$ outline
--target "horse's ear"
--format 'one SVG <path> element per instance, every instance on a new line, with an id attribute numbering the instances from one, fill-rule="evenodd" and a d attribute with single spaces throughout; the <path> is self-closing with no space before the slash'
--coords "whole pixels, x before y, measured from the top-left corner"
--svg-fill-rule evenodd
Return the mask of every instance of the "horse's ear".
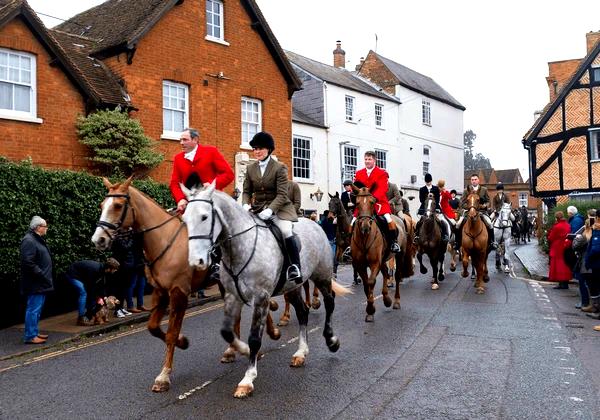
<path id="1" fill-rule="evenodd" d="M 352 184 L 351 187 L 353 192 L 356 194 L 359 192 L 359 188 L 356 185 Z"/>
<path id="2" fill-rule="evenodd" d="M 184 184 L 180 183 L 180 187 L 182 191 L 188 200 L 189 200 L 190 196 L 192 195 L 192 191 L 185 186 Z"/>
<path id="3" fill-rule="evenodd" d="M 336 191 L 334 196 L 339 198 L 339 193 L 340 192 Z"/>
<path id="4" fill-rule="evenodd" d="M 328 193 L 328 194 L 330 198 L 334 198 L 334 195 L 332 195 Z"/>
<path id="5" fill-rule="evenodd" d="M 216 179 L 212 181 L 210 185 L 206 187 L 206 190 L 208 194 L 209 198 L 213 196 L 212 195 L 216 188 Z"/>
<path id="6" fill-rule="evenodd" d="M 108 188 L 106 189 L 110 189 L 113 186 L 109 180 L 105 177 L 102 178 L 103 184 Z"/>
<path id="7" fill-rule="evenodd" d="M 124 187 L 127 188 L 129 187 L 134 178 L 134 177 L 132 174 L 123 184 Z"/>

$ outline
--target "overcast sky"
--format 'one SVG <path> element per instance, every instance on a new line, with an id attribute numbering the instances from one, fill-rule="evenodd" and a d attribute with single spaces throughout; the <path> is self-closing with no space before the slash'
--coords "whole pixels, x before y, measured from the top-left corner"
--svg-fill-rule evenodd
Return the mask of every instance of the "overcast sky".
<path id="1" fill-rule="evenodd" d="M 548 90 L 545 79 L 548 74 L 547 62 L 584 57 L 586 53 L 585 32 L 600 30 L 600 0 L 506 0 L 502 1 L 456 0 L 401 1 L 393 0 L 256 0 L 282 47 L 313 59 L 329 64 L 333 63 L 332 53 L 336 40 L 342 40 L 342 48 L 346 51 L 347 67 L 351 69 L 372 49 L 378 53 L 432 78 L 467 108 L 464 114 L 464 130 L 472 129 L 477 135 L 476 150 L 489 158 L 496 169 L 520 168 L 523 176 L 527 180 L 527 155 L 521 144 L 522 137 L 532 124 L 534 111 L 543 109 L 548 100 Z M 66 19 L 81 11 L 103 2 L 99 0 L 29 0 L 29 4 L 38 12 Z M 61 21 L 41 16 L 47 26 L 52 27 Z"/>

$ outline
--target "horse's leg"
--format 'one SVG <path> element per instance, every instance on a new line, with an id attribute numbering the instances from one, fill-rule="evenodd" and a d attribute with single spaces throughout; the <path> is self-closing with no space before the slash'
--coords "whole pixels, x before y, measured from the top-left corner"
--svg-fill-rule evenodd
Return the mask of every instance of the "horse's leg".
<path id="1" fill-rule="evenodd" d="M 284 294 L 285 306 L 284 311 L 281 316 L 278 322 L 278 326 L 286 326 L 289 324 L 290 316 L 290 304 L 289 299 L 286 292 L 286 294 Z"/>
<path id="2" fill-rule="evenodd" d="M 220 363 L 231 363 L 235 361 L 236 351 L 235 347 L 230 343 L 227 348 L 223 354 Z M 234 324 L 233 329 L 234 332 L 237 337 L 240 337 L 241 313 L 237 317 Z"/>
<path id="3" fill-rule="evenodd" d="M 446 247 L 444 246 L 439 250 L 438 255 L 438 264 L 439 270 L 438 279 L 439 281 L 443 281 L 445 280 L 444 265 L 445 255 L 445 251 Z"/>
<path id="4" fill-rule="evenodd" d="M 269 296 L 265 293 L 260 295 L 255 296 L 251 328 L 248 340 L 249 354 L 249 364 L 243 379 L 239 382 L 234 393 L 234 398 L 244 398 L 250 396 L 254 389 L 253 382 L 257 375 L 257 367 L 258 353 L 261 346 L 263 333 L 269 305 Z"/>
<path id="5" fill-rule="evenodd" d="M 164 315 L 168 306 L 168 293 L 163 289 L 157 287 L 153 289 L 152 298 L 152 311 L 147 326 L 150 334 L 164 341 L 166 336 L 160 325 Z"/>
<path id="6" fill-rule="evenodd" d="M 417 252 L 417 259 L 419 263 L 420 267 L 420 272 L 421 274 L 425 274 L 427 273 L 427 269 L 426 268 L 423 264 L 422 259 L 422 254 L 420 250 L 418 251 Z"/>
<path id="7" fill-rule="evenodd" d="M 319 309 L 321 305 L 321 302 L 319 298 L 319 289 L 316 287 L 314 287 L 313 290 L 312 300 L 312 304 L 310 305 L 309 306 L 313 308 L 315 310 Z M 309 284 L 307 281 L 306 284 Z"/>
<path id="8" fill-rule="evenodd" d="M 389 282 L 391 281 L 391 277 L 389 273 L 388 267 L 386 262 L 383 262 L 380 267 L 381 267 L 380 271 L 381 271 L 383 277 L 382 292 L 383 302 L 386 307 L 390 307 L 392 303 L 392 299 L 390 298 L 388 289 L 389 287 Z"/>
<path id="9" fill-rule="evenodd" d="M 431 254 L 427 254 L 429 259 L 432 271 L 433 276 L 431 282 L 431 289 L 433 290 L 437 290 L 439 289 L 438 276 L 438 257 L 436 256 L 432 256 Z"/>
<path id="10" fill-rule="evenodd" d="M 281 335 L 281 333 L 279 329 L 275 327 L 272 315 L 270 311 L 267 312 L 266 321 L 266 329 L 267 333 L 271 339 L 276 341 L 280 339 Z"/>
<path id="11" fill-rule="evenodd" d="M 155 379 L 152 389 L 153 392 L 163 392 L 168 390 L 170 386 L 170 380 L 169 376 L 172 370 L 174 351 L 176 346 L 182 349 L 187 349 L 189 345 L 188 339 L 184 336 L 180 334 L 182 323 L 187 306 L 188 300 L 188 296 L 178 288 L 174 288 L 169 292 L 170 300 L 169 323 L 165 339 L 166 343 L 166 355 L 162 371 Z"/>
<path id="12" fill-rule="evenodd" d="M 462 252 L 462 260 L 463 270 L 460 275 L 464 278 L 468 277 L 469 273 L 468 274 L 469 254 L 463 247 Z"/>
<path id="13" fill-rule="evenodd" d="M 292 357 L 290 364 L 291 367 L 299 367 L 304 365 L 306 357 L 309 352 L 307 341 L 307 328 L 309 308 L 302 299 L 301 294 L 299 289 L 295 289 L 289 293 L 289 298 L 290 302 L 294 307 L 299 324 L 298 343 L 298 348 Z"/>
<path id="14" fill-rule="evenodd" d="M 365 280 L 363 277 L 364 288 L 367 299 L 366 315 L 365 322 L 373 322 L 374 320 L 375 307 L 374 304 L 374 288 L 376 281 L 376 277 L 379 272 L 378 262 L 374 262 L 369 265 L 370 271 L 369 275 Z"/>
<path id="15" fill-rule="evenodd" d="M 325 323 L 323 331 L 323 336 L 326 340 L 326 344 L 331 352 L 335 352 L 339 349 L 340 343 L 338 338 L 334 334 L 331 324 L 331 320 L 332 314 L 335 308 L 335 302 L 331 287 L 331 281 L 328 280 L 322 281 L 318 279 L 314 281 L 315 287 L 319 289 L 323 297 L 324 305 L 326 314 Z"/>
<path id="16" fill-rule="evenodd" d="M 402 271 L 403 265 L 402 260 L 406 258 L 406 254 L 401 257 L 397 254 L 394 258 L 396 259 L 396 270 L 394 274 L 396 285 L 393 307 L 393 309 L 400 309 L 400 284 L 402 281 Z"/>
<path id="17" fill-rule="evenodd" d="M 223 325 L 221 329 L 221 335 L 225 340 L 234 350 L 239 352 L 244 355 L 249 355 L 249 346 L 238 337 L 240 337 L 239 320 L 241 316 L 242 303 L 238 301 L 234 295 L 226 292 L 224 302 L 224 314 Z"/>

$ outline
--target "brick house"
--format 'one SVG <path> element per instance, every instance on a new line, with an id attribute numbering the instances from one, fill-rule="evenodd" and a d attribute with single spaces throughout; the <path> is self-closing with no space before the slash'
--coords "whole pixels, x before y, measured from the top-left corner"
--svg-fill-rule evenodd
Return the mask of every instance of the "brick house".
<path id="1" fill-rule="evenodd" d="M 586 34 L 587 56 L 579 60 L 568 60 L 548 63 L 549 69 L 548 83 L 550 100 L 535 123 L 525 135 L 522 142 L 529 155 L 530 179 L 530 188 L 534 196 L 543 198 L 546 203 L 551 205 L 558 201 L 564 201 L 570 196 L 592 195 L 600 192 L 600 42 L 600 32 L 591 32 Z"/>
<path id="2" fill-rule="evenodd" d="M 140 120 L 148 136 L 158 141 L 166 160 L 150 175 L 163 183 L 169 179 L 172 157 L 179 151 L 178 134 L 186 126 L 200 128 L 202 143 L 216 145 L 236 170 L 236 185 L 243 176 L 243 166 L 234 163 L 247 161 L 248 143 L 254 133 L 263 130 L 271 132 L 276 140 L 278 158 L 289 165 L 291 160 L 291 94 L 300 88 L 300 83 L 254 0 L 227 2 L 219 0 L 192 1 L 110 0 L 75 16 L 51 30 L 46 29 L 24 0 L 0 0 L 0 50 L 9 54 L 36 58 L 34 83 L 36 115 L 29 120 L 1 119 L 2 128 L 13 134 L 0 147 L 0 154 L 16 160 L 31 156 L 34 163 L 49 167 L 84 168 L 86 151 L 77 142 L 74 125 L 76 116 L 96 109 L 120 105 L 127 108 L 132 116 Z M 47 153 L 48 148 L 22 148 L 23 131 L 28 131 L 35 140 L 32 145 L 42 142 L 54 152 Z"/>

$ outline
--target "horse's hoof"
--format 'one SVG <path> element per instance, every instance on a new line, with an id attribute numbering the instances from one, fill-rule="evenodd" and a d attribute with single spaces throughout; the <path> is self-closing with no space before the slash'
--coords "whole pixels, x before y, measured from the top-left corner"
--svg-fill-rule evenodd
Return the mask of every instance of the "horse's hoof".
<path id="1" fill-rule="evenodd" d="M 510 269 L 507 265 L 504 270 L 504 273 L 508 274 L 509 272 L 510 274 Z"/>
<path id="2" fill-rule="evenodd" d="M 392 303 L 392 299 L 388 296 L 384 296 L 383 298 L 383 302 L 385 306 L 386 307 L 390 307 Z"/>
<path id="3" fill-rule="evenodd" d="M 393 308 L 394 309 L 396 310 L 401 309 L 401 307 L 400 302 L 396 301 L 395 303 L 394 301 Z"/>
<path id="4" fill-rule="evenodd" d="M 330 351 L 332 352 L 336 352 L 339 350 L 340 346 L 340 341 L 336 336 L 332 336 L 330 340 L 327 343 L 327 345 Z"/>
<path id="5" fill-rule="evenodd" d="M 252 394 L 253 390 L 253 386 L 251 385 L 238 385 L 234 393 L 234 397 L 237 398 L 244 398 L 248 397 Z"/>
<path id="6" fill-rule="evenodd" d="M 431 289 L 434 290 L 438 290 L 439 288 L 439 284 L 435 283 L 434 282 L 431 286 Z"/>
<path id="7" fill-rule="evenodd" d="M 451 265 L 450 270 L 451 272 L 455 272 L 456 271 L 456 267 L 452 267 Z"/>
<path id="8" fill-rule="evenodd" d="M 269 309 L 272 311 L 276 311 L 280 308 L 279 307 L 278 303 L 274 300 L 271 299 L 269 302 Z"/>
<path id="9" fill-rule="evenodd" d="M 182 335 L 180 335 L 176 343 L 177 347 L 183 350 L 187 349 L 189 346 L 189 341 L 187 337 Z"/>
<path id="10" fill-rule="evenodd" d="M 291 361 L 290 363 L 290 367 L 301 367 L 305 365 L 305 358 L 303 357 L 297 356 L 293 356 Z"/>
<path id="11" fill-rule="evenodd" d="M 311 305 L 312 309 L 317 310 L 320 308 L 321 304 L 320 300 L 316 298 L 314 298 Z"/>
<path id="12" fill-rule="evenodd" d="M 476 290 L 476 294 L 484 294 L 485 290 L 483 287 L 477 287 Z"/>
<path id="13" fill-rule="evenodd" d="M 169 390 L 170 386 L 170 382 L 160 381 L 155 381 L 155 382 L 152 387 L 152 392 L 165 392 Z"/>
<path id="14" fill-rule="evenodd" d="M 284 327 L 282 326 L 287 326 L 289 323 L 289 318 L 285 317 L 285 318 L 282 317 L 277 324 L 279 326 Z"/>
<path id="15" fill-rule="evenodd" d="M 388 282 L 387 286 L 388 288 L 392 288 L 394 287 L 394 283 L 392 282 Z"/>
<path id="16" fill-rule="evenodd" d="M 485 274 L 483 277 L 483 279 L 484 283 L 488 283 L 490 280 L 490 278 L 488 274 Z"/>
<path id="17" fill-rule="evenodd" d="M 471 280 L 472 280 L 476 279 L 476 275 L 472 274 L 471 276 Z"/>
<path id="18" fill-rule="evenodd" d="M 275 341 L 280 339 L 281 335 L 281 333 L 279 329 L 278 328 L 274 328 L 271 334 L 270 333 L 270 338 Z"/>
<path id="19" fill-rule="evenodd" d="M 370 314 L 367 314 L 365 318 L 365 322 L 374 322 L 374 315 Z"/>
<path id="20" fill-rule="evenodd" d="M 461 272 L 461 277 L 465 278 L 468 277 L 468 272 L 463 272 L 465 271 Z"/>
<path id="21" fill-rule="evenodd" d="M 427 268 L 423 266 L 421 266 L 420 269 L 420 273 L 422 274 L 426 274 L 427 272 Z"/>
<path id="22" fill-rule="evenodd" d="M 229 348 L 223 353 L 221 360 L 219 361 L 222 363 L 230 363 L 234 362 L 236 357 L 235 352 L 233 349 Z"/>
<path id="23" fill-rule="evenodd" d="M 440 281 L 444 281 L 445 279 L 445 278 L 444 274 L 440 274 L 438 277 L 439 282 Z"/>

